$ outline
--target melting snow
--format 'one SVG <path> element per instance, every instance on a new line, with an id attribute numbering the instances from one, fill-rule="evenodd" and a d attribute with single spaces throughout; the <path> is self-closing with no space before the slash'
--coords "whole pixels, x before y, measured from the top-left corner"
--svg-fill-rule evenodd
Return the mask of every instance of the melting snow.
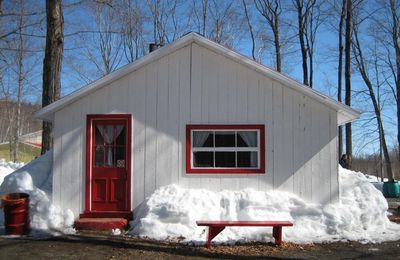
<path id="1" fill-rule="evenodd" d="M 248 189 L 240 191 L 228 191 L 214 192 L 202 189 L 185 189 L 175 185 L 170 185 L 159 188 L 138 207 L 135 212 L 136 219 L 130 223 L 132 227 L 129 233 L 133 235 L 145 236 L 156 239 L 177 238 L 187 242 L 204 243 L 206 236 L 206 229 L 195 225 L 195 220 L 288 220 L 294 222 L 294 226 L 283 228 L 283 234 L 284 240 L 299 243 L 323 242 L 352 240 L 364 242 L 379 242 L 400 239 L 400 225 L 390 222 L 386 216 L 388 208 L 387 202 L 381 193 L 372 185 L 364 174 L 355 172 L 340 168 L 339 174 L 340 190 L 340 201 L 325 205 L 313 204 L 305 201 L 293 194 L 280 191 L 273 191 L 265 192 Z M 30 194 L 30 209 L 31 227 L 35 234 L 49 233 L 53 234 L 62 233 L 74 233 L 73 227 L 74 215 L 69 209 L 63 209 L 51 203 L 52 185 L 52 157 L 51 152 L 20 168 L 22 164 L 12 164 L 0 159 L 0 181 L 4 180 L 0 187 L 0 195 L 12 192 L 25 192 Z M 271 228 L 261 228 L 234 227 L 226 229 L 214 239 L 218 242 L 231 243 L 238 241 L 272 241 Z M 121 235 L 121 230 L 113 230 L 112 235 Z M 3 211 L 0 215 L 0 225 L 3 225 Z"/>
<path id="2" fill-rule="evenodd" d="M 363 174 L 340 168 L 339 178 L 340 186 L 340 201 L 325 205 L 313 204 L 305 201 L 293 194 L 280 191 L 263 192 L 250 189 L 239 191 L 228 191 L 214 192 L 202 189 L 183 189 L 176 185 L 165 186 L 158 189 L 140 205 L 136 212 L 136 219 L 130 223 L 133 228 L 129 231 L 131 235 L 145 236 L 156 239 L 163 239 L 184 237 L 185 242 L 204 243 L 206 236 L 206 228 L 196 226 L 196 220 L 288 220 L 294 222 L 294 227 L 283 228 L 284 240 L 299 243 L 324 242 L 353 240 L 363 242 L 378 242 L 400 239 L 400 225 L 390 222 L 386 216 L 388 207 L 386 200 L 383 196 L 368 180 Z M 239 241 L 272 241 L 272 228 L 231 227 L 226 229 L 215 238 L 216 242 L 232 243 Z"/>
<path id="3" fill-rule="evenodd" d="M 63 209 L 51 203 L 52 185 L 52 155 L 51 151 L 10 174 L 6 175 L 0 187 L 0 195 L 15 192 L 22 192 L 30 194 L 30 226 L 32 230 L 31 235 L 49 233 L 55 234 L 60 233 L 72 233 L 75 231 L 72 227 L 74 220 L 74 216 L 71 210 L 67 209 Z M 4 224 L 3 217 L 4 219 L 3 212 L 1 209 L 0 218 L 0 225 Z"/>

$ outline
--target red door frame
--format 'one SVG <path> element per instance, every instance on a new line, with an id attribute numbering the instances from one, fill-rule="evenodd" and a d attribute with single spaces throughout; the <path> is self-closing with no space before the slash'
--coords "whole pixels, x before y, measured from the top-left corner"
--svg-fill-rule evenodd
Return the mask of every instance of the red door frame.
<path id="1" fill-rule="evenodd" d="M 131 181 L 132 177 L 131 166 L 131 157 L 132 143 L 131 139 L 132 123 L 132 118 L 131 114 L 93 114 L 87 115 L 86 136 L 86 161 L 85 198 L 85 210 L 81 217 L 127 217 L 132 216 L 131 207 Z M 92 171 L 92 140 L 93 142 L 92 133 L 92 122 L 95 120 L 114 120 L 112 119 L 121 120 L 126 120 L 127 126 L 127 137 L 126 154 L 127 160 L 126 164 L 127 176 L 126 208 L 126 210 L 121 212 L 120 211 L 114 212 L 102 212 L 92 211 L 91 206 L 91 193 Z"/>

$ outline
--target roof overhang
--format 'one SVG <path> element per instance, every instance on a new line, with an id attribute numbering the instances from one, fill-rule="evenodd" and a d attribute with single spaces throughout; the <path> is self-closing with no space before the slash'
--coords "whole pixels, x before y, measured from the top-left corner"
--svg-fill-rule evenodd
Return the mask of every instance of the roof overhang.
<path id="1" fill-rule="evenodd" d="M 268 77 L 280 82 L 284 85 L 304 94 L 313 99 L 320 102 L 337 111 L 338 115 L 338 125 L 342 125 L 350 122 L 360 117 L 361 113 L 354 109 L 337 101 L 332 98 L 304 85 L 297 81 L 287 76 L 248 58 L 210 40 L 196 33 L 189 33 L 178 40 L 154 51 L 134 62 L 126 65 L 120 69 L 105 76 L 93 82 L 41 109 L 35 112 L 34 116 L 45 121 L 53 121 L 55 112 L 67 106 L 80 98 L 89 94 L 128 74 L 133 72 L 146 65 L 194 42 L 201 46 L 213 51 L 261 73 Z"/>

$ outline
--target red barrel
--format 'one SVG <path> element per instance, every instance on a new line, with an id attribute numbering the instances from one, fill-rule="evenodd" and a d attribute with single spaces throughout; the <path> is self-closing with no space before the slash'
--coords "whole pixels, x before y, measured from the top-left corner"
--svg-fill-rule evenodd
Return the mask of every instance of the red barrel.
<path id="1" fill-rule="evenodd" d="M 21 235 L 29 233 L 29 195 L 25 193 L 11 193 L 1 197 L 2 206 L 4 211 L 4 218 L 5 230 L 7 235 Z"/>

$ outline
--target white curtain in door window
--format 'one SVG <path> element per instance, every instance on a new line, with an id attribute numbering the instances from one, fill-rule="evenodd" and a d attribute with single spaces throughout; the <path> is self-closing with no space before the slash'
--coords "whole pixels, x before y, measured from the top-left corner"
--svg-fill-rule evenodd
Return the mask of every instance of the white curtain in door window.
<path id="1" fill-rule="evenodd" d="M 105 125 L 107 126 L 102 125 L 98 125 L 97 127 L 105 141 L 105 145 L 107 145 L 107 151 L 106 166 L 113 166 L 113 148 L 109 145 L 113 145 L 114 141 L 121 133 L 125 126 L 121 125 Z M 104 128 L 105 126 L 105 130 L 104 132 Z M 114 134 L 115 132 L 115 136 L 114 138 Z"/>

